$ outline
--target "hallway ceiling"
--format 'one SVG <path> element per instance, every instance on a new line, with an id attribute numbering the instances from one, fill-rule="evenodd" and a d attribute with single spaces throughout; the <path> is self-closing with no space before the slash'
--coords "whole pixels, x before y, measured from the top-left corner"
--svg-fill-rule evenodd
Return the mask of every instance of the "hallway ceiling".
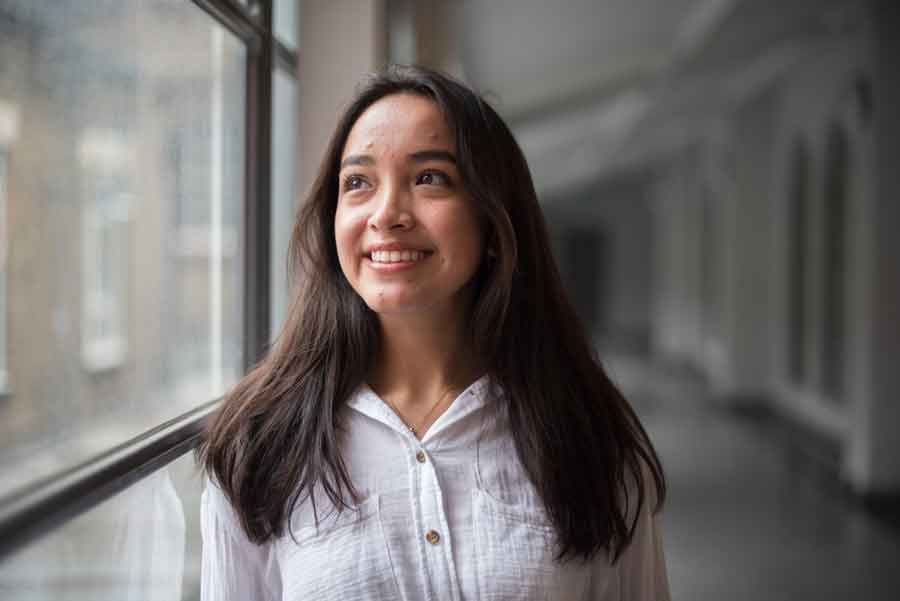
<path id="1" fill-rule="evenodd" d="M 488 95 L 513 128 L 530 162 L 537 186 L 544 197 L 557 195 L 615 170 L 646 162 L 648 156 L 664 153 L 710 130 L 738 103 L 768 83 L 827 37 L 851 33 L 863 25 L 865 3 L 842 0 L 568 0 L 556 3 L 538 0 L 466 0 L 449 3 L 459 33 L 461 72 L 467 80 Z"/>
<path id="2" fill-rule="evenodd" d="M 665 64 L 675 48 L 686 46 L 702 32 L 702 21 L 708 20 L 734 0 L 568 0 L 560 3 L 543 0 L 466 0 L 460 4 L 462 10 L 463 62 L 467 78 L 481 88 L 495 95 L 507 118 L 516 119 L 551 109 L 555 106 L 653 75 Z"/>

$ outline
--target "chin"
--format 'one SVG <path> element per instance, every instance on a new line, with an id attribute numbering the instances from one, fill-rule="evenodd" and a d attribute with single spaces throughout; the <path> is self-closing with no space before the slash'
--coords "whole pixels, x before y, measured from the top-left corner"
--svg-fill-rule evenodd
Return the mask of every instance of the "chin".
<path id="1" fill-rule="evenodd" d="M 381 315 L 396 315 L 409 314 L 427 310 L 436 304 L 432 301 L 416 296 L 415 298 L 410 295 L 392 294 L 388 292 L 384 292 L 365 296 L 363 298 L 367 306 L 374 312 Z"/>
<path id="2" fill-rule="evenodd" d="M 423 310 L 423 306 L 412 303 L 408 303 L 392 302 L 383 299 L 375 302 L 367 302 L 367 304 L 372 311 L 380 315 L 396 315 L 409 314 Z"/>

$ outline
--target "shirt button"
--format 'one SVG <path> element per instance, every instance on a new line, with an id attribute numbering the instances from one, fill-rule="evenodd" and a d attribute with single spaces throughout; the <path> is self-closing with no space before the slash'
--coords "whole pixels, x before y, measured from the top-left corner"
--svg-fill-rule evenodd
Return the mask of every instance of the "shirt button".
<path id="1" fill-rule="evenodd" d="M 435 530 L 431 530 L 427 532 L 425 537 L 428 542 L 433 545 L 437 545 L 440 540 L 440 536 Z"/>
<path id="2" fill-rule="evenodd" d="M 419 463 L 425 463 L 426 461 L 426 456 L 424 452 L 425 451 L 419 450 L 416 454 L 416 458 Z"/>

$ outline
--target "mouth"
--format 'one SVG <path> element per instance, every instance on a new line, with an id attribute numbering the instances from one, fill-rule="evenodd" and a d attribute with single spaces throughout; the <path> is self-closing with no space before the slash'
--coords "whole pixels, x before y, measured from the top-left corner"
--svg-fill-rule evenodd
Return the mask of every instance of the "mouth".
<path id="1" fill-rule="evenodd" d="M 407 263 L 412 264 L 420 262 L 432 254 L 434 251 L 414 250 L 377 250 L 365 255 L 372 263 L 379 264 L 386 264 Z"/>
<path id="2" fill-rule="evenodd" d="M 384 275 L 388 275 L 418 268 L 421 265 L 434 253 L 434 251 L 424 250 L 407 250 L 375 250 L 363 256 L 365 265 L 374 272 Z"/>

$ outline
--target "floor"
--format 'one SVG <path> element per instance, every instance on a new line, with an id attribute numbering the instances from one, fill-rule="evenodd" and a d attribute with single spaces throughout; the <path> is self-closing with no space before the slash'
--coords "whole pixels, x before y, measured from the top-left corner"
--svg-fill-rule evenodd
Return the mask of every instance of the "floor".
<path id="1" fill-rule="evenodd" d="M 663 461 L 669 484 L 669 497 L 664 509 L 665 545 L 673 601 L 750 601 L 813 600 L 900 601 L 900 528 L 865 511 L 819 469 L 788 451 L 766 422 L 724 410 L 708 399 L 701 382 L 684 375 L 619 358 L 608 360 L 607 368 L 635 405 Z"/>

